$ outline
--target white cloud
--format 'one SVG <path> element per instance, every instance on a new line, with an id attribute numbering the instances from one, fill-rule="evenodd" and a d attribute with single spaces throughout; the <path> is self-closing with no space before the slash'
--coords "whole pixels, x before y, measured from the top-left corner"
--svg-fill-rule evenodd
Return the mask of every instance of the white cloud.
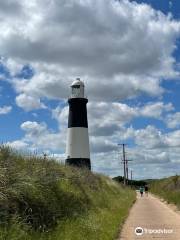
<path id="1" fill-rule="evenodd" d="M 169 147 L 174 147 L 172 148 L 177 147 L 179 148 L 180 146 L 180 130 L 176 130 L 171 132 L 170 131 L 167 135 L 166 133 L 166 141 Z"/>
<path id="2" fill-rule="evenodd" d="M 154 151 L 154 153 L 149 152 L 145 151 L 145 153 L 142 148 L 134 148 L 134 149 L 126 147 L 127 155 L 128 158 L 134 160 L 131 162 L 129 162 L 129 178 L 130 176 L 130 171 L 133 170 L 133 178 L 139 179 L 148 178 L 154 178 L 167 176 L 167 168 L 168 170 L 168 174 L 174 174 L 178 172 L 179 166 L 177 166 L 177 160 L 173 163 L 171 160 L 172 156 L 170 156 L 168 152 L 162 152 Z M 98 172 L 112 176 L 117 176 L 119 175 L 123 176 L 123 165 L 121 161 L 122 157 L 118 154 L 123 150 L 117 147 L 116 151 L 112 151 L 107 153 L 95 153 L 91 155 L 91 159 L 93 171 Z"/>
<path id="3" fill-rule="evenodd" d="M 119 103 L 96 102 L 90 102 L 88 105 L 88 112 L 89 126 L 90 132 L 92 135 L 99 136 L 110 136 L 114 134 L 117 131 L 124 125 L 129 122 L 138 115 L 136 109 L 132 108 L 125 104 Z"/>
<path id="4" fill-rule="evenodd" d="M 162 114 L 174 110 L 174 108 L 172 104 L 172 103 L 165 104 L 162 102 L 156 102 L 154 103 L 149 103 L 147 104 L 141 109 L 140 110 L 142 116 L 149 117 L 157 118 L 161 119 L 162 118 Z"/>
<path id="5" fill-rule="evenodd" d="M 63 130 L 59 133 L 55 133 L 50 129 L 48 129 L 46 124 L 44 122 L 40 123 L 33 121 L 35 122 L 29 121 L 27 121 L 21 124 L 21 129 L 25 131 L 25 137 L 22 139 L 23 141 L 31 144 L 31 148 L 45 150 L 51 150 L 62 152 L 64 152 L 65 148 L 66 136 Z"/>
<path id="6" fill-rule="evenodd" d="M 7 145 L 8 145 L 13 148 L 19 150 L 23 150 L 27 149 L 29 145 L 27 144 L 29 143 L 27 143 L 22 140 L 14 140 L 16 141 L 8 142 L 7 141 Z"/>
<path id="7" fill-rule="evenodd" d="M 11 112 L 12 108 L 11 106 L 2 106 L 4 107 L 0 107 L 0 115 L 2 115 L 7 114 Z"/>
<path id="8" fill-rule="evenodd" d="M 175 128 L 180 127 L 180 112 L 177 112 L 173 114 L 170 114 L 166 117 L 165 122 L 168 128 Z"/>
<path id="9" fill-rule="evenodd" d="M 47 127 L 45 123 L 42 123 L 40 124 L 34 121 L 35 122 L 27 121 L 21 124 L 21 129 L 25 131 L 26 131 L 30 138 L 31 137 L 35 137 L 40 135 L 44 135 L 42 134 L 46 133 L 47 129 Z"/>
<path id="10" fill-rule="evenodd" d="M 146 128 L 142 129 L 132 129 L 131 127 L 131 136 L 129 133 L 128 137 L 130 138 L 134 138 L 135 143 L 139 146 L 144 149 L 149 149 L 153 150 L 160 149 L 160 151 L 165 151 L 165 149 L 168 149 L 172 147 L 179 147 L 180 145 L 180 130 L 177 130 L 166 133 L 164 133 L 160 130 L 155 127 L 156 126 L 148 125 Z"/>
<path id="11" fill-rule="evenodd" d="M 162 134 L 161 131 L 160 131 L 153 126 L 148 126 L 144 129 L 136 130 L 135 133 L 135 140 L 136 144 L 137 144 L 146 148 L 158 148 L 165 147 L 166 145 Z"/>
<path id="12" fill-rule="evenodd" d="M 87 104 L 88 108 L 88 118 L 90 138 L 90 148 L 92 153 L 106 153 L 111 154 L 111 152 L 117 150 L 117 143 L 121 141 L 125 141 L 129 139 L 134 139 L 135 143 L 143 148 L 148 149 L 156 149 L 168 147 L 167 139 L 161 131 L 152 126 L 147 126 L 147 128 L 137 130 L 132 127 L 133 126 L 126 128 L 126 125 L 131 122 L 134 118 L 149 117 L 157 118 L 162 119 L 163 114 L 170 111 L 174 109 L 171 103 L 165 104 L 161 102 L 149 103 L 146 105 L 135 107 L 131 107 L 126 104 L 119 103 L 101 102 L 91 102 Z M 52 117 L 56 119 L 59 123 L 59 129 L 66 131 L 67 127 L 68 113 L 68 105 L 62 108 L 58 107 L 52 111 Z M 146 162 L 154 160 L 154 152 L 151 156 L 146 156 Z M 148 153 L 143 153 L 146 155 Z"/>
<path id="13" fill-rule="evenodd" d="M 145 4 L 139 4 L 125 0 L 119 1 L 98 0 L 86 1 L 73 0 L 68 2 L 53 0 L 51 2 L 42 0 L 34 1 L 31 4 L 27 1 L 16 0 L 14 3 L 17 14 L 15 19 L 11 4 L 3 4 L 0 16 L 2 19 L 0 35 L 1 33 L 0 46 L 5 57 L 10 58 L 7 66 L 14 72 L 18 67 L 18 62 L 26 64 L 30 63 L 35 70 L 35 76 L 23 85 L 19 84 L 17 79 L 13 82 L 18 93 L 30 96 L 54 98 L 62 99 L 68 97 L 68 87 L 74 77 L 80 76 L 85 80 L 88 91 L 88 95 L 91 100 L 112 101 L 116 101 L 144 93 L 157 96 L 163 92 L 159 82 L 163 78 L 175 78 L 180 74 L 174 70 L 175 60 L 172 54 L 175 48 L 176 40 L 180 34 L 180 22 L 176 21 L 171 18 Z M 2 17 L 6 12 L 6 18 Z"/>
<path id="14" fill-rule="evenodd" d="M 2 62 L 7 69 L 7 71 L 8 69 L 10 73 L 13 77 L 14 76 L 19 72 L 22 70 L 23 65 L 23 61 L 18 60 L 17 62 L 16 60 L 9 58 L 2 58 Z"/>
<path id="15" fill-rule="evenodd" d="M 120 131 L 127 124 L 131 122 L 134 118 L 149 117 L 157 119 L 163 119 L 163 114 L 172 111 L 174 108 L 171 103 L 165 104 L 162 102 L 150 102 L 143 106 L 131 107 L 126 104 L 122 103 L 114 102 L 89 102 L 87 106 L 88 110 L 88 115 L 89 131 L 92 136 L 111 136 L 115 134 L 115 132 Z M 52 110 L 52 117 L 58 121 L 60 126 L 65 128 L 67 127 L 68 113 L 68 106 L 63 107 L 65 108 L 58 107 Z"/>
<path id="16" fill-rule="evenodd" d="M 69 108 L 68 106 L 62 107 L 58 106 L 58 107 L 52 110 L 52 118 L 56 119 L 58 122 L 60 127 L 67 128 L 68 124 L 68 114 Z"/>
<path id="17" fill-rule="evenodd" d="M 41 100 L 35 97 L 29 96 L 25 94 L 21 94 L 16 97 L 16 104 L 20 107 L 24 109 L 25 111 L 29 111 L 42 108 L 46 108 L 46 106 L 42 103 L 39 101 Z"/>

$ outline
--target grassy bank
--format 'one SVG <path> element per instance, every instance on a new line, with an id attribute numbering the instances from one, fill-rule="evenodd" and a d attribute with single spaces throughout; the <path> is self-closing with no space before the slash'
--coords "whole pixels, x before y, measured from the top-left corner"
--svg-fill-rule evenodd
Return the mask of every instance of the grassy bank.
<path id="1" fill-rule="evenodd" d="M 169 203 L 172 203 L 177 205 L 180 210 L 180 176 L 173 176 L 171 177 L 159 180 L 153 181 L 151 182 L 150 187 L 151 192 L 157 195 L 158 195 L 164 199 Z"/>
<path id="2" fill-rule="evenodd" d="M 88 240 L 92 239 L 101 240 L 113 240 L 117 235 L 120 224 L 122 224 L 135 198 L 135 193 L 129 189 L 124 188 L 107 177 L 92 173 L 86 170 L 78 169 L 62 165 L 52 160 L 44 159 L 33 156 L 28 158 L 5 147 L 0 147 L 0 239 L 7 240 L 63 240 Z"/>

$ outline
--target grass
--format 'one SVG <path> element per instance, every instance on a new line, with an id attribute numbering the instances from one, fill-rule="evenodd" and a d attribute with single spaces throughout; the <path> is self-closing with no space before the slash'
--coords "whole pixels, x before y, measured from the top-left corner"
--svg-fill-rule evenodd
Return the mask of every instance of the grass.
<path id="1" fill-rule="evenodd" d="M 180 176 L 176 176 L 178 175 L 159 180 L 152 181 L 150 185 L 150 191 L 155 194 L 158 195 L 164 199 L 169 203 L 172 203 L 176 205 L 180 210 Z"/>
<path id="2" fill-rule="evenodd" d="M 0 239 L 5 240 L 91 240 L 112 240 L 116 238 L 119 230 L 125 219 L 131 206 L 135 200 L 135 192 L 128 188 L 126 188 L 107 177 L 98 174 L 94 174 L 87 170 L 62 165 L 55 161 L 41 158 L 34 156 L 28 157 L 13 151 L 9 147 L 0 146 Z"/>

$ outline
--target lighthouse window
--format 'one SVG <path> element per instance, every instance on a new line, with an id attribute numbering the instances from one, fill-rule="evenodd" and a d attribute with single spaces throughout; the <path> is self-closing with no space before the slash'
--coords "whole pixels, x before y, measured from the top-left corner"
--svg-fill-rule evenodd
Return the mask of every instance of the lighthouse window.
<path id="1" fill-rule="evenodd" d="M 76 96 L 78 96 L 80 93 L 80 85 L 76 85 L 72 87 L 72 94 Z"/>

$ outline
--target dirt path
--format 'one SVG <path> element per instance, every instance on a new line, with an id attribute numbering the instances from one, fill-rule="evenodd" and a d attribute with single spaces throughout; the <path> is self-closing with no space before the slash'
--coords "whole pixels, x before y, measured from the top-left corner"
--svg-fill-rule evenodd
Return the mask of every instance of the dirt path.
<path id="1" fill-rule="evenodd" d="M 149 197 L 143 196 L 142 198 L 137 194 L 137 200 L 130 212 L 129 216 L 126 221 L 123 227 L 119 240 L 134 240 L 138 239 L 149 240 L 153 239 L 172 240 L 180 240 L 180 215 L 168 207 L 168 205 L 162 202 L 157 198 L 151 195 L 147 196 Z M 143 235 L 135 235 L 135 229 L 140 226 L 143 230 Z M 138 231 L 141 232 L 141 230 Z"/>

